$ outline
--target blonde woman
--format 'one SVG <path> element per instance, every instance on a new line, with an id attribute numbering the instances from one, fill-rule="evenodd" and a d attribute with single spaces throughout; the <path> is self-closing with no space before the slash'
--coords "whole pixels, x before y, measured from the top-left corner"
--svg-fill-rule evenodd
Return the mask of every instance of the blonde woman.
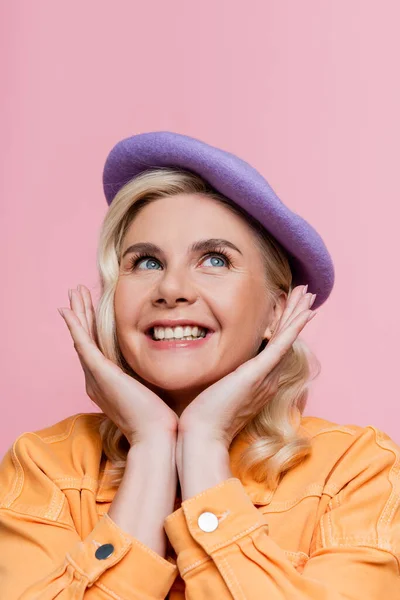
<path id="1" fill-rule="evenodd" d="M 190 137 L 170 132 L 151 132 L 132 136 L 117 143 L 108 155 L 103 174 L 104 189 L 109 208 L 101 229 L 98 258 L 102 294 L 96 309 L 86 285 L 71 291 L 69 308 L 60 309 L 84 371 L 88 395 L 101 412 L 76 414 L 41 431 L 22 434 L 5 455 L 0 467 L 0 598 L 7 600 L 159 600 L 287 599 L 304 600 L 377 599 L 394 600 L 400 598 L 400 447 L 374 426 L 342 425 L 303 414 L 312 373 L 312 355 L 298 336 L 331 292 L 334 281 L 333 262 L 322 239 L 313 227 L 283 204 L 256 169 L 235 155 Z"/>

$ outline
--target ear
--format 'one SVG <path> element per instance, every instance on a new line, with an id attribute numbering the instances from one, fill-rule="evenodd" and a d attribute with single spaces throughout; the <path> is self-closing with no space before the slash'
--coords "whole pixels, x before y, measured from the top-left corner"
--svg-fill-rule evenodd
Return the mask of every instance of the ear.
<path id="1" fill-rule="evenodd" d="M 272 336 L 274 331 L 278 325 L 284 311 L 286 307 L 288 298 L 287 294 L 283 291 L 281 291 L 272 309 L 272 316 L 268 325 L 264 332 L 263 339 L 268 339 L 269 341 Z"/>

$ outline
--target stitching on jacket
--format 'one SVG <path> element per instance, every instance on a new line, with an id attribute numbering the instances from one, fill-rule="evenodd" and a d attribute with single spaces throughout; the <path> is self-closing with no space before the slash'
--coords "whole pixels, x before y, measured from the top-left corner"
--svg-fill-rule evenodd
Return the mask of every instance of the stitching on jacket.
<path id="1" fill-rule="evenodd" d="M 325 515 L 322 515 L 321 519 L 320 517 L 320 523 L 321 541 L 322 547 L 325 548 L 327 544 L 327 536 L 324 525 L 324 521 L 323 516 Z M 331 502 L 333 501 L 330 501 L 327 506 L 327 510 L 331 510 L 332 503 L 331 505 Z"/>
<path id="2" fill-rule="evenodd" d="M 187 572 L 204 563 L 212 560 L 210 556 L 209 558 L 208 554 L 207 557 L 200 559 L 197 560 L 193 563 L 192 563 L 185 568 L 180 571 L 180 575 L 183 577 Z"/>
<path id="3" fill-rule="evenodd" d="M 267 508 L 266 506 L 265 515 L 269 512 L 275 512 L 284 511 L 294 506 L 298 503 L 305 498 L 315 496 L 319 497 L 323 494 L 324 490 L 324 485 L 318 483 L 314 483 L 307 486 L 296 498 L 286 501 L 278 501 L 272 502 Z"/>
<path id="4" fill-rule="evenodd" d="M 218 560 L 220 569 L 224 577 L 228 583 L 234 599 L 237 600 L 241 599 L 242 600 L 247 600 L 247 599 L 241 586 L 229 564 L 225 558 L 220 557 Z M 236 595 L 234 591 L 233 580 L 235 584 L 235 589 L 240 593 L 240 597 Z M 228 571 L 232 578 L 232 579 L 229 578 Z M 223 565 L 227 568 L 224 571 Z"/>
<path id="5" fill-rule="evenodd" d="M 69 586 L 68 590 L 68 592 L 70 588 L 73 595 L 71 596 L 72 600 L 78 600 L 80 599 L 78 598 L 82 596 L 82 581 L 84 586 L 83 590 L 87 587 L 87 583 L 85 583 L 84 579 L 75 578 L 72 582 L 73 583 Z"/>
<path id="6" fill-rule="evenodd" d="M 330 509 L 327 514 L 328 526 L 329 537 L 329 541 L 332 546 L 333 543 L 333 526 L 332 522 L 331 513 L 333 507 L 333 503 L 331 500 L 328 505 Z"/>
<path id="7" fill-rule="evenodd" d="M 347 537 L 335 538 L 335 542 L 334 547 L 341 547 L 350 548 L 355 546 L 358 547 L 366 547 L 369 549 L 373 548 L 373 549 L 387 552 L 395 559 L 398 569 L 398 574 L 400 577 L 400 562 L 398 557 L 393 550 L 392 546 L 390 541 L 382 539 L 379 540 L 375 537 L 369 536 L 371 537 Z M 343 540 L 344 543 L 335 543 Z"/>
<path id="8" fill-rule="evenodd" d="M 52 497 L 48 507 L 48 509 L 44 515 L 42 515 L 46 518 L 53 519 L 53 515 L 57 500 L 57 499 L 62 492 L 58 489 L 60 488 L 55 487 L 53 491 Z M 58 505 L 58 509 L 58 513 L 60 509 L 60 502 Z"/>
<path id="9" fill-rule="evenodd" d="M 298 502 L 307 497 L 315 496 L 314 492 L 309 493 L 309 488 L 316 485 L 316 490 L 320 485 L 321 489 L 321 492 L 316 494 L 317 496 L 321 496 L 324 494 L 331 496 L 336 495 L 341 488 L 341 486 L 333 482 L 329 482 L 323 485 L 317 483 L 309 484 L 300 494 L 296 499 L 288 502 Z M 279 512 L 279 510 L 285 510 L 285 502 L 275 501 L 268 503 L 269 498 L 275 493 L 271 491 L 261 497 L 257 495 L 255 500 L 253 500 L 253 504 L 263 504 L 259 508 L 271 512 Z"/>
<path id="10" fill-rule="evenodd" d="M 11 451 L 11 455 L 12 461 L 16 470 L 16 479 L 12 488 L 9 493 L 6 497 L 1 505 L 7 508 L 9 508 L 17 497 L 19 496 L 22 490 L 24 478 L 24 472 L 21 464 L 16 454 L 15 450 L 15 446 L 19 438 L 14 442 Z"/>
<path id="11" fill-rule="evenodd" d="M 105 515 L 106 519 L 118 533 L 122 537 L 124 538 L 127 545 L 131 545 L 131 543 L 135 543 L 143 549 L 147 553 L 153 557 L 157 558 L 158 561 L 165 566 L 166 559 L 165 559 L 150 548 L 148 547 L 139 540 L 132 536 L 132 538 L 126 536 L 123 532 L 123 530 L 118 527 L 107 513 Z M 168 563 L 168 566 L 172 567 L 171 572 L 176 571 L 177 567 L 171 563 Z M 126 549 L 126 545 L 122 548 L 122 549 Z"/>
<path id="12" fill-rule="evenodd" d="M 305 425 L 302 426 L 311 436 L 313 438 L 321 434 L 334 432 L 338 432 L 347 433 L 353 435 L 359 431 L 359 426 L 352 427 L 339 424 L 331 427 L 326 427 L 315 432 L 309 429 Z"/>
<path id="13" fill-rule="evenodd" d="M 393 443 L 392 439 L 385 439 L 383 433 L 372 425 L 369 425 L 365 428 L 373 431 L 377 445 L 384 449 L 393 453 L 396 458 L 390 470 L 388 479 L 392 485 L 392 489 L 377 522 L 377 536 L 365 535 L 355 535 L 338 537 L 334 536 L 332 520 L 330 512 L 333 506 L 333 499 L 329 502 L 328 506 L 330 510 L 326 513 L 329 531 L 329 543 L 333 546 L 345 546 L 351 543 L 363 543 L 380 549 L 387 550 L 399 561 L 392 543 L 387 538 L 387 528 L 392 520 L 395 513 L 400 504 L 400 489 L 399 484 L 400 462 L 400 453 Z M 340 506 L 340 501 L 337 495 L 336 500 L 337 506 Z M 340 545 L 339 541 L 346 542 Z M 321 519 L 321 529 L 323 519 Z"/>
<path id="14" fill-rule="evenodd" d="M 99 480 L 90 476 L 91 475 L 84 475 L 83 477 L 79 478 L 80 477 L 67 476 L 63 476 L 57 477 L 52 480 L 57 481 L 64 481 L 75 482 L 78 484 L 80 484 L 82 480 L 88 480 L 92 483 L 94 484 L 98 484 Z"/>
<path id="15" fill-rule="evenodd" d="M 325 485 L 323 489 L 323 493 L 334 496 L 335 495 L 339 492 L 342 487 L 342 485 L 341 484 L 337 484 L 334 482 L 330 482 Z"/>
<path id="16" fill-rule="evenodd" d="M 73 418 L 68 432 L 52 436 L 42 437 L 35 432 L 24 432 L 13 442 L 10 453 L 12 461 L 16 471 L 16 479 L 12 488 L 3 501 L 4 502 L 0 502 L 0 507 L 4 507 L 9 508 L 21 493 L 25 477 L 24 471 L 21 462 L 20 462 L 16 453 L 16 446 L 19 440 L 24 438 L 26 436 L 33 436 L 42 441 L 56 441 L 62 439 L 64 439 L 69 436 L 77 419 L 86 413 L 80 413 Z"/>
<path id="17" fill-rule="evenodd" d="M 384 439 L 383 435 L 381 431 L 372 426 L 368 426 L 374 431 L 377 444 L 384 449 L 393 452 L 396 458 L 390 470 L 388 478 L 392 486 L 392 490 L 379 518 L 377 525 L 378 536 L 381 537 L 379 532 L 383 529 L 382 525 L 389 525 L 400 503 L 400 483 L 399 479 L 400 467 L 400 454 L 398 450 L 391 447 L 392 443 L 390 440 Z"/>
<path id="18" fill-rule="evenodd" d="M 61 493 L 60 497 L 60 501 L 58 505 L 57 509 L 54 510 L 54 520 L 58 520 L 59 518 L 65 503 L 67 502 L 67 498 L 66 498 L 65 494 Z"/>
<path id="19" fill-rule="evenodd" d="M 291 551 L 283 549 L 286 555 L 287 555 L 289 556 L 287 557 L 295 562 L 301 562 L 309 559 L 310 558 L 308 554 L 307 554 L 302 551 Z"/>
<path id="20" fill-rule="evenodd" d="M 94 586 L 95 585 L 107 593 L 115 600 L 128 600 L 126 599 L 125 599 L 121 596 L 117 594 L 110 589 L 106 586 L 98 581 L 94 582 Z"/>
<path id="21" fill-rule="evenodd" d="M 129 539 L 122 535 L 120 536 L 124 539 L 125 537 L 125 543 L 121 545 L 116 556 L 113 561 L 109 566 L 110 567 L 114 566 L 120 560 L 122 555 L 124 554 L 125 550 L 131 546 Z M 74 566 L 77 571 L 85 576 L 89 580 L 91 576 L 83 571 L 75 562 L 70 553 L 67 553 L 66 556 L 70 563 Z M 86 542 L 82 541 L 79 544 L 79 546 L 84 547 Z M 106 567 L 98 574 L 98 578 L 102 574 L 107 567 Z"/>
<path id="22" fill-rule="evenodd" d="M 188 505 L 194 502 L 205 495 L 210 493 L 210 489 L 208 488 L 195 496 L 186 500 L 185 502 L 187 506 Z M 229 482 L 235 481 L 237 486 L 237 483 L 239 483 L 242 485 L 240 480 L 237 478 L 232 477 L 214 486 L 215 491 L 216 490 L 229 484 L 227 483 Z"/>
<path id="23" fill-rule="evenodd" d="M 144 550 L 145 552 L 151 556 L 156 558 L 161 564 L 165 566 L 171 567 L 171 572 L 173 572 L 177 570 L 177 566 L 172 563 L 171 563 L 151 549 L 149 548 L 139 540 L 138 539 L 133 537 L 132 539 L 133 543 L 134 543 Z M 169 563 L 166 565 L 165 562 Z"/>
<path id="24" fill-rule="evenodd" d="M 309 434 L 311 439 L 321 434 L 327 433 L 338 432 L 349 434 L 353 436 L 356 434 L 362 435 L 364 428 L 357 426 L 352 427 L 350 426 L 344 426 L 336 425 L 332 427 L 327 427 L 314 433 L 306 427 L 302 425 L 301 427 Z M 340 486 L 334 482 L 328 482 L 322 489 L 322 493 L 326 493 L 330 495 L 335 495 L 340 490 Z M 281 509 L 280 503 L 271 502 L 269 505 L 269 509 L 274 512 Z M 259 502 L 265 504 L 273 493 L 269 492 L 260 498 Z M 302 500 L 307 494 L 298 497 L 297 501 Z M 317 486 L 322 484 L 310 484 Z"/>
<path id="25" fill-rule="evenodd" d="M 182 509 L 181 507 L 174 512 L 169 515 L 165 518 L 165 521 L 171 521 L 181 515 L 182 515 L 183 511 L 183 507 Z"/>
<path id="26" fill-rule="evenodd" d="M 74 417 L 71 421 L 70 426 L 68 430 L 61 433 L 48 436 L 41 437 L 40 435 L 36 434 L 39 438 L 47 443 L 52 443 L 58 441 L 60 441 L 66 439 L 70 436 L 73 429 L 77 420 L 81 417 L 87 413 L 80 413 Z M 69 420 L 70 419 L 67 419 L 67 424 Z"/>
<path id="27" fill-rule="evenodd" d="M 125 540 L 125 542 L 129 544 L 130 542 L 130 538 L 124 533 L 122 529 L 118 527 L 116 523 L 112 520 L 110 516 L 107 513 L 105 514 L 106 520 L 119 535 L 120 536 Z"/>
<path id="28" fill-rule="evenodd" d="M 344 544 L 335 544 L 339 541 L 348 542 L 358 542 L 367 544 L 371 545 L 372 543 L 376 548 L 390 549 L 390 544 L 388 540 L 383 539 L 379 540 L 377 536 L 369 535 L 363 535 L 359 536 L 355 535 L 353 536 L 349 536 L 335 537 L 332 541 L 332 545 L 336 546 L 337 545 L 346 545 Z"/>
<path id="29" fill-rule="evenodd" d="M 218 518 L 220 522 L 224 521 L 231 512 L 232 511 L 228 510 L 226 511 L 220 515 L 218 515 Z"/>
<path id="30" fill-rule="evenodd" d="M 208 547 L 208 551 L 211 552 L 218 549 L 223 547 L 244 536 L 261 526 L 268 527 L 266 523 L 258 521 L 250 527 L 238 534 L 229 539 L 222 542 L 218 543 L 213 546 Z M 193 527 L 192 521 L 188 515 L 189 522 L 191 527 Z"/>
<path id="31" fill-rule="evenodd" d="M 88 574 L 84 572 L 78 564 L 77 564 L 69 553 L 66 553 L 66 557 L 67 559 L 77 572 L 84 576 L 85 577 L 89 580 L 89 578 Z"/>
<path id="32" fill-rule="evenodd" d="M 86 489 L 96 494 L 98 488 L 99 480 L 95 479 L 88 475 L 85 475 L 80 478 L 69 476 L 64 476 L 53 478 L 52 480 L 60 485 L 60 489 L 74 489 L 79 490 Z"/>

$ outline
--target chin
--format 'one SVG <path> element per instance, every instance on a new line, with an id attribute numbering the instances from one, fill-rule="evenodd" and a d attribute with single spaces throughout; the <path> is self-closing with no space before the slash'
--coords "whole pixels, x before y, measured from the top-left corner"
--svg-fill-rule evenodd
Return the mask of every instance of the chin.
<path id="1" fill-rule="evenodd" d="M 164 375 L 161 373 L 154 375 L 155 373 L 141 374 L 140 377 L 144 384 L 148 383 L 150 386 L 171 392 L 176 391 L 187 391 L 199 388 L 203 389 L 213 383 L 218 379 L 210 377 L 206 378 L 198 373 L 197 375 L 193 374 L 190 377 L 187 372 L 183 373 L 179 373 L 173 374 L 170 372 Z"/>
<path id="2" fill-rule="evenodd" d="M 182 378 L 176 379 L 178 378 L 164 377 L 166 378 L 159 377 L 157 378 L 152 378 L 148 383 L 164 390 L 173 391 L 188 391 L 194 388 L 201 387 L 205 387 L 208 385 L 204 381 L 204 379 L 190 379 L 182 380 Z"/>

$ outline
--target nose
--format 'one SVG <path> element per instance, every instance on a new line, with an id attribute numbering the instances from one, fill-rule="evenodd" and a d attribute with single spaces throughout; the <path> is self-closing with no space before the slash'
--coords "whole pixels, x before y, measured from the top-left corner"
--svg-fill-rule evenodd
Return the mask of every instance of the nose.
<path id="1" fill-rule="evenodd" d="M 163 276 L 158 282 L 154 291 L 152 300 L 155 305 L 159 305 L 174 306 L 179 303 L 192 303 L 196 301 L 198 294 L 187 273 L 177 270 L 173 271 L 170 271 Z"/>

